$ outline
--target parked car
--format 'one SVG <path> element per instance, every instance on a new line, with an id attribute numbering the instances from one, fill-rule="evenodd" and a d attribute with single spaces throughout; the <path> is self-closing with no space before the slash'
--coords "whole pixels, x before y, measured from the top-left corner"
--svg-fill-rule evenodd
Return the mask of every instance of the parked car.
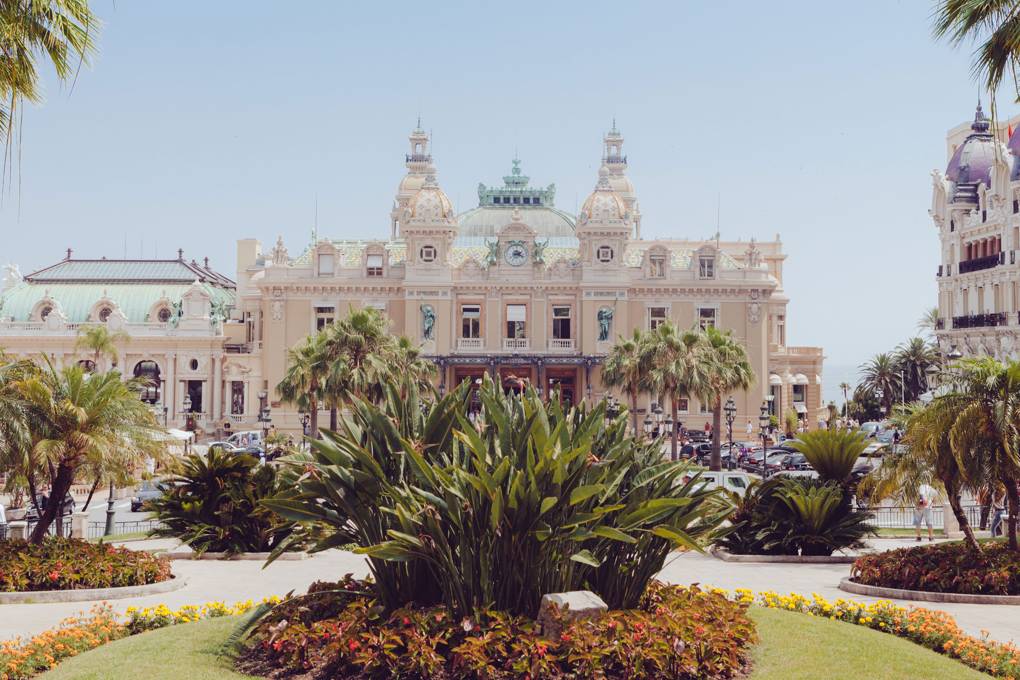
<path id="1" fill-rule="evenodd" d="M 721 487 L 740 496 L 744 495 L 751 483 L 751 478 L 747 473 L 739 471 L 729 471 L 726 470 L 717 472 L 707 471 L 702 471 L 699 481 L 703 483 L 709 490 Z"/>
<path id="2" fill-rule="evenodd" d="M 812 468 L 807 459 L 802 453 L 795 452 L 788 455 L 782 466 L 784 470 L 811 470 Z"/>
<path id="3" fill-rule="evenodd" d="M 131 512 L 138 512 L 142 511 L 146 502 L 157 498 L 162 495 L 162 490 L 152 480 L 144 480 L 140 486 L 136 490 L 135 495 L 131 498 L 130 505 Z"/>
<path id="4" fill-rule="evenodd" d="M 226 441 L 236 447 L 245 448 L 252 446 L 258 446 L 262 444 L 262 432 L 258 430 L 251 431 L 242 431 L 232 434 Z"/>
<path id="5" fill-rule="evenodd" d="M 44 512 L 45 506 L 48 501 L 46 494 L 41 493 L 36 495 L 36 503 L 28 503 L 28 507 L 24 516 L 24 520 L 30 523 L 38 522 L 40 516 L 36 509 L 38 507 L 39 511 Z M 76 506 L 75 502 L 70 493 L 67 493 L 61 506 L 60 516 L 66 517 L 73 514 Z"/>
<path id="6" fill-rule="evenodd" d="M 228 441 L 214 441 L 206 443 L 209 448 L 218 447 L 228 453 L 243 452 L 244 448 L 238 446 Z"/>

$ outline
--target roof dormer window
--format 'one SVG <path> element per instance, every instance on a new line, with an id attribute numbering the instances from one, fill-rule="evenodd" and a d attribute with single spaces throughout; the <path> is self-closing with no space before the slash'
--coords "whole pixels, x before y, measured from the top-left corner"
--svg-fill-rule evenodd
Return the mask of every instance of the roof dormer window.
<path id="1" fill-rule="evenodd" d="M 649 256 L 649 276 L 652 278 L 664 278 L 666 270 L 666 259 L 664 255 L 660 254 Z"/>
<path id="2" fill-rule="evenodd" d="M 335 270 L 335 259 L 333 253 L 320 253 L 318 256 L 318 275 L 324 277 L 333 275 Z"/>
<path id="3" fill-rule="evenodd" d="M 112 313 L 112 309 L 109 307 L 104 306 L 104 307 L 100 309 L 97 316 L 98 316 L 99 321 L 105 323 L 109 318 Z"/>
<path id="4" fill-rule="evenodd" d="M 699 278 L 704 279 L 712 279 L 715 275 L 715 257 L 710 255 L 704 255 L 699 257 Z"/>
<path id="5" fill-rule="evenodd" d="M 370 277 L 379 277 L 383 276 L 383 256 L 380 254 L 372 254 L 367 256 L 366 261 L 366 274 Z"/>
<path id="6" fill-rule="evenodd" d="M 170 321 L 171 317 L 171 310 L 166 307 L 161 307 L 157 313 L 157 317 L 160 323 L 166 323 Z"/>

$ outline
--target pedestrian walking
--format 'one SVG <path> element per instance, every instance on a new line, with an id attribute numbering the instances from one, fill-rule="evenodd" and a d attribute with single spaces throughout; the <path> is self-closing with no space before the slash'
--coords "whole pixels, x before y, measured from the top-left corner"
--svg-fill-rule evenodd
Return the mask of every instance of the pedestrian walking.
<path id="1" fill-rule="evenodd" d="M 918 491 L 918 495 L 915 505 L 913 523 L 917 542 L 922 541 L 921 532 L 921 526 L 923 522 L 926 525 L 928 533 L 928 538 L 929 542 L 933 541 L 932 501 L 934 495 L 929 487 L 922 485 Z"/>

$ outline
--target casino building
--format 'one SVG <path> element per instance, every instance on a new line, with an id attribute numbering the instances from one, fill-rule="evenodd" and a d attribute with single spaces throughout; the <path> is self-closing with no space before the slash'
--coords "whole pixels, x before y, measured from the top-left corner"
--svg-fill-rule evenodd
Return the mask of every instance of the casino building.
<path id="1" fill-rule="evenodd" d="M 528 382 L 570 401 L 601 398 L 607 393 L 600 376 L 602 362 L 614 341 L 638 328 L 653 328 L 669 319 L 681 327 L 714 326 L 731 330 L 746 347 L 758 380 L 748 392 L 733 395 L 737 406 L 735 437 L 743 438 L 748 421 L 756 427 L 763 400 L 775 414 L 793 409 L 813 428 L 822 412 L 822 349 L 787 344 L 788 298 L 783 287 L 782 242 L 642 238 L 642 217 L 637 193 L 628 176 L 623 136 L 614 126 L 603 138 L 600 170 L 577 216 L 555 207 L 556 185 L 533 186 L 517 158 L 500 185 L 479 184 L 477 205 L 458 214 L 440 185 L 428 135 L 419 126 L 411 132 L 389 219 L 377 238 L 346 240 L 314 237 L 291 252 L 281 238 L 268 250 L 256 239 L 238 240 L 236 282 L 181 257 L 175 261 L 93 265 L 68 288 L 55 286 L 44 270 L 22 278 L 9 271 L 1 299 L 0 345 L 17 354 L 32 354 L 41 346 L 69 361 L 77 323 L 113 323 L 127 332 L 125 367 L 133 371 L 143 361 L 159 367 L 160 397 L 170 423 L 181 426 L 189 419 L 206 430 L 253 427 L 264 393 L 276 427 L 300 431 L 299 415 L 275 396 L 275 387 L 285 373 L 286 349 L 354 308 L 375 307 L 389 320 L 393 332 L 410 336 L 438 364 L 441 390 L 488 373 L 496 379 Z M 691 397 L 678 404 L 683 425 L 696 429 L 710 419 L 708 406 Z M 69 257 L 55 268 L 80 271 L 85 265 Z M 167 268 L 165 281 L 148 269 Z"/>

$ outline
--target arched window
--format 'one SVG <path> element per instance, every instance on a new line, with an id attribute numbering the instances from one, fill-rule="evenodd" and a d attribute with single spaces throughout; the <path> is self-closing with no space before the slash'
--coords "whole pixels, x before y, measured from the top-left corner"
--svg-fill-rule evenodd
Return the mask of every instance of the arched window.
<path id="1" fill-rule="evenodd" d="M 45 320 L 48 316 L 53 310 L 52 306 L 46 304 L 40 311 L 39 315 L 41 320 Z"/>
<path id="2" fill-rule="evenodd" d="M 154 404 L 160 401 L 160 387 L 161 385 L 159 368 L 155 361 L 148 360 L 137 363 L 133 372 L 135 378 L 143 378 L 146 382 L 146 386 L 142 389 L 140 397 L 142 401 L 150 404 Z"/>
<path id="3" fill-rule="evenodd" d="M 161 307 L 157 313 L 157 317 L 160 322 L 165 323 L 169 322 L 171 318 L 171 310 L 165 307 Z"/>
<path id="4" fill-rule="evenodd" d="M 98 317 L 99 321 L 105 323 L 109 318 L 112 313 L 112 308 L 104 306 L 99 310 Z"/>
<path id="5" fill-rule="evenodd" d="M 95 362 L 87 359 L 82 360 L 78 361 L 78 365 L 84 370 L 89 373 L 93 373 L 96 368 Z"/>

